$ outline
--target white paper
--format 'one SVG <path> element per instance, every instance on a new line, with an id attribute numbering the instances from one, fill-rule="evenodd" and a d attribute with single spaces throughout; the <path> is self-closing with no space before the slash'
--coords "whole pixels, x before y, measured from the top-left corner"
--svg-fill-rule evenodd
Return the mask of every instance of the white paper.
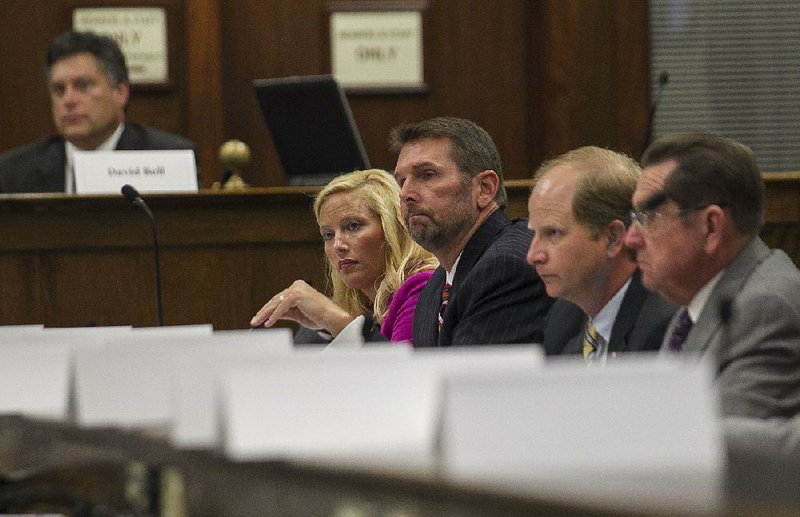
<path id="1" fill-rule="evenodd" d="M 40 341 L 21 344 L 0 344 L 0 414 L 17 414 L 63 420 L 67 418 L 70 355 L 71 347 L 66 343 Z"/>
<path id="2" fill-rule="evenodd" d="M 441 466 L 447 477 L 460 482 L 607 506 L 611 508 L 656 509 L 679 507 L 682 513 L 713 511 L 719 501 L 723 456 L 722 442 L 717 415 L 717 401 L 711 389 L 710 368 L 663 361 L 617 361 L 604 369 L 588 369 L 582 360 L 552 364 L 539 373 L 498 376 L 473 374 L 451 377 L 447 383 L 442 435 Z"/>
<path id="3" fill-rule="evenodd" d="M 393 465 L 399 468 L 425 468 L 430 465 L 434 446 L 437 399 L 436 377 L 429 368 L 411 363 L 409 351 L 399 346 L 355 351 L 339 350 L 304 354 L 300 352 L 264 367 L 231 370 L 223 386 L 225 445 L 226 456 L 241 461 L 283 458 L 362 466 Z"/>
<path id="4" fill-rule="evenodd" d="M 75 405 L 73 413 L 78 424 L 85 426 L 165 427 L 171 423 L 173 414 L 171 388 L 171 380 L 176 370 L 184 367 L 183 357 L 191 354 L 193 346 L 214 339 L 207 325 L 172 327 L 155 327 L 131 332 L 125 337 L 106 340 L 101 346 L 77 350 L 75 356 Z"/>
<path id="5" fill-rule="evenodd" d="M 195 346 L 190 354 L 182 354 L 181 367 L 175 370 L 171 380 L 171 404 L 174 418 L 170 436 L 173 445 L 180 448 L 216 448 L 221 446 L 219 415 L 220 409 L 219 382 L 224 373 L 235 367 L 255 367 L 275 361 L 274 357 L 292 353 L 292 334 L 290 329 L 275 329 L 266 330 L 216 332 L 212 341 Z"/>
<path id="6" fill-rule="evenodd" d="M 0 337 L 2 336 L 18 334 L 24 334 L 36 332 L 40 331 L 44 329 L 44 325 L 40 324 L 32 324 L 30 325 L 0 325 Z"/>
<path id="7" fill-rule="evenodd" d="M 195 156 L 193 150 L 149 150 L 145 151 L 76 151 L 74 157 L 74 168 L 77 194 L 95 194 L 120 193 L 122 185 L 130 184 L 140 192 L 197 192 L 198 188 Z"/>
<path id="8" fill-rule="evenodd" d="M 75 350 L 100 346 L 107 339 L 130 334 L 130 327 L 98 327 L 48 328 L 23 326 L 14 328 L 5 328 L 0 334 L 0 413 L 19 413 L 32 416 L 66 420 L 69 410 L 71 359 Z"/>

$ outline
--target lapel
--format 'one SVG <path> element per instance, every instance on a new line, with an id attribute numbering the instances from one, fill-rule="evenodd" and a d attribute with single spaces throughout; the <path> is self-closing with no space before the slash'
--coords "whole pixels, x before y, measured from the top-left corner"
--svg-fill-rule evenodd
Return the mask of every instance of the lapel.
<path id="1" fill-rule="evenodd" d="M 570 338 L 564 348 L 563 354 L 583 354 L 583 346 L 585 331 L 588 321 L 588 317 L 584 312 L 579 327 L 579 331 Z"/>
<path id="2" fill-rule="evenodd" d="M 130 124 L 124 122 L 123 132 L 122 132 L 115 148 L 117 150 L 138 150 L 143 148 L 140 136 L 135 132 Z"/>
<path id="3" fill-rule="evenodd" d="M 32 192 L 65 192 L 65 176 L 66 156 L 64 140 L 60 138 L 53 138 L 35 162 L 32 174 L 27 177 L 24 186 L 27 191 Z"/>
<path id="4" fill-rule="evenodd" d="M 609 352 L 622 352 L 630 350 L 628 342 L 631 333 L 638 319 L 640 312 L 648 294 L 641 282 L 640 275 L 638 268 L 631 277 L 631 282 L 624 296 L 613 325 L 609 345 Z"/>
<path id="5" fill-rule="evenodd" d="M 691 352 L 703 352 L 707 350 L 717 335 L 721 325 L 720 310 L 723 301 L 732 301 L 740 291 L 758 265 L 762 263 L 770 254 L 770 250 L 759 237 L 754 237 L 727 268 L 712 292 L 696 323 L 692 327 L 684 346 L 684 351 Z"/>
<path id="6" fill-rule="evenodd" d="M 429 280 L 419 297 L 414 315 L 413 327 L 414 347 L 428 347 L 437 346 L 438 338 L 438 314 L 440 306 L 441 294 L 446 277 L 446 273 L 443 267 L 439 266 Z"/>
<path id="7" fill-rule="evenodd" d="M 450 295 L 451 302 L 458 292 L 459 288 L 474 266 L 489 246 L 496 240 L 497 236 L 510 222 L 498 208 L 479 227 L 467 243 L 463 251 L 459 260 Z"/>

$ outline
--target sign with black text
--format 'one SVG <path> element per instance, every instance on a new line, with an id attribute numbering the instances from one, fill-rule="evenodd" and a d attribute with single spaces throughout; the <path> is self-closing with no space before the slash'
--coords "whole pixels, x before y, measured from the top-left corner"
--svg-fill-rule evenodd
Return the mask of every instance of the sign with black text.
<path id="1" fill-rule="evenodd" d="M 197 192 L 198 186 L 194 151 L 188 150 L 149 150 L 147 151 L 76 151 L 74 156 L 76 189 L 76 194 L 94 194 L 119 193 L 122 186 L 130 183 L 140 192 Z"/>

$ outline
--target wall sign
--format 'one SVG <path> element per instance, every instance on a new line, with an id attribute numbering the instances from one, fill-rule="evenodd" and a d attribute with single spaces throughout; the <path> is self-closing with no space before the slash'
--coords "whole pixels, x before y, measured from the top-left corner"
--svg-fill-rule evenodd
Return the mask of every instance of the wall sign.
<path id="1" fill-rule="evenodd" d="M 167 16 L 166 9 L 161 7 L 80 7 L 73 10 L 72 29 L 80 31 L 89 31 L 108 36 L 118 42 L 126 58 L 131 84 L 162 85 L 169 83 L 169 57 L 167 37 Z"/>
<path id="2" fill-rule="evenodd" d="M 331 72 L 348 92 L 390 92 L 425 91 L 424 67 L 422 10 L 424 3 L 415 2 L 406 5 L 395 2 L 389 7 L 378 3 L 340 3 L 334 2 L 329 5 L 330 12 Z"/>

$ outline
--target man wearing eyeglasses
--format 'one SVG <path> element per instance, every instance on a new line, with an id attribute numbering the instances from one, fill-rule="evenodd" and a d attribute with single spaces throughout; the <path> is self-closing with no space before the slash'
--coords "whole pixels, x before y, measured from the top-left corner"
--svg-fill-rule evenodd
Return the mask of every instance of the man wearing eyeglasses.
<path id="1" fill-rule="evenodd" d="M 665 330 L 676 308 L 658 295 L 643 288 L 632 252 L 623 243 L 630 221 L 631 198 L 641 171 L 637 163 L 626 155 L 597 147 L 581 147 L 546 162 L 535 173 L 536 184 L 529 199 L 529 225 L 534 235 L 526 258 L 545 283 L 548 295 L 559 298 L 551 308 L 545 325 L 543 345 L 548 355 L 581 354 L 591 363 L 603 362 L 622 353 L 659 349 Z"/>
<path id="2" fill-rule="evenodd" d="M 644 285 L 681 307 L 671 323 L 662 346 L 664 353 L 691 354 L 713 358 L 717 369 L 717 383 L 724 415 L 760 418 L 789 417 L 800 412 L 800 272 L 784 252 L 770 249 L 758 236 L 763 220 L 763 182 L 752 150 L 738 142 L 712 134 L 687 133 L 667 136 L 656 141 L 646 151 L 642 160 L 644 168 L 633 195 L 633 223 L 625 238 L 625 243 L 635 250 Z"/>

